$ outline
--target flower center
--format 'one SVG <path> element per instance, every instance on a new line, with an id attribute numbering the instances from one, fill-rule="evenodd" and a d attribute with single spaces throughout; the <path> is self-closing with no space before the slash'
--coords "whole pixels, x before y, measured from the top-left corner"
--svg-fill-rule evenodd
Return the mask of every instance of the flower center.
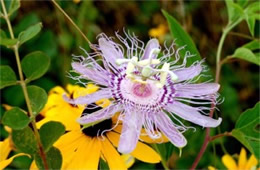
<path id="1" fill-rule="evenodd" d="M 112 119 L 107 119 L 103 121 L 87 128 L 84 128 L 82 131 L 86 136 L 93 137 L 101 136 L 102 132 L 104 131 L 112 128 Z M 90 114 L 103 108 L 101 107 L 100 107 L 95 104 L 90 104 L 83 112 L 83 114 Z M 81 126 L 82 128 L 82 125 Z"/>
<path id="2" fill-rule="evenodd" d="M 134 84 L 132 88 L 132 90 L 133 94 L 139 97 L 147 97 L 151 95 L 152 94 L 152 90 L 149 84 L 135 83 Z"/>

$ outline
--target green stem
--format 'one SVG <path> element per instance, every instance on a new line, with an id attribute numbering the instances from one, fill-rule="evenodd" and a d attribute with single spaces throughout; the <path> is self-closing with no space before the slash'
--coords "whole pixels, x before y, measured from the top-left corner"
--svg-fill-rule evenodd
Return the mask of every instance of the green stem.
<path id="1" fill-rule="evenodd" d="M 69 16 L 59 5 L 55 0 L 51 0 L 53 3 L 64 15 L 71 23 L 77 30 L 87 42 L 88 43 L 90 47 L 92 47 L 92 43 L 90 41 L 80 29 L 75 23 Z"/>
<path id="2" fill-rule="evenodd" d="M 161 157 L 161 162 L 165 170 L 169 170 L 168 165 L 167 167 L 167 162 L 163 159 L 160 151 L 157 145 L 158 144 L 152 144 L 152 145 L 159 154 Z"/>
<path id="3" fill-rule="evenodd" d="M 13 49 L 15 54 L 18 70 L 19 75 L 20 79 L 20 83 L 22 88 L 26 103 L 28 110 L 29 115 L 30 117 L 34 117 L 34 115 L 32 111 L 31 104 L 28 94 L 25 81 L 23 76 L 21 64 L 20 59 L 19 52 L 18 48 L 19 48 L 18 44 L 17 44 L 13 46 Z M 48 166 L 46 157 L 42 144 L 40 140 L 40 136 L 37 128 L 35 119 L 33 119 L 31 123 L 33 128 L 34 133 L 36 138 L 39 149 L 39 152 L 40 156 L 42 159 L 44 166 L 45 169 L 48 169 Z M 4 14 L 4 19 L 6 20 L 11 38 L 15 40 L 13 30 L 8 16 L 5 5 L 3 0 L 1 0 L 1 3 Z"/>
<path id="4" fill-rule="evenodd" d="M 212 141 L 216 139 L 220 138 L 224 136 L 232 136 L 232 133 L 230 132 L 226 132 L 221 134 L 220 134 L 210 137 L 209 141 Z"/>
<path id="5" fill-rule="evenodd" d="M 232 32 L 232 31 L 228 33 L 231 35 L 241 37 L 246 39 L 253 40 L 259 40 L 259 38 L 255 38 L 241 33 L 236 32 Z"/>
<path id="6" fill-rule="evenodd" d="M 217 51 L 216 60 L 216 71 L 215 82 L 218 83 L 219 81 L 220 74 L 221 68 L 221 54 L 225 39 L 226 39 L 226 37 L 231 30 L 243 20 L 243 18 L 238 19 L 237 21 L 233 23 L 229 23 L 225 29 L 223 31 L 218 47 Z"/>
<path id="7" fill-rule="evenodd" d="M 219 78 L 221 69 L 220 58 L 221 60 L 221 54 L 225 38 L 226 38 L 228 32 L 225 30 L 224 30 L 219 43 L 217 51 L 216 62 L 216 71 L 215 82 L 219 82 Z"/>

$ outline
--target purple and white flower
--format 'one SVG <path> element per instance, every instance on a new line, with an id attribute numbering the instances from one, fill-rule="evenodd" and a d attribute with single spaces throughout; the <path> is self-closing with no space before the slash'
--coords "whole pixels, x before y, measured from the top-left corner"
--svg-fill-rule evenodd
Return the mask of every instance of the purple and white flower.
<path id="1" fill-rule="evenodd" d="M 215 127 L 219 125 L 222 119 L 215 120 L 207 115 L 210 110 L 210 106 L 217 104 L 219 84 L 215 83 L 194 83 L 205 69 L 201 61 L 196 62 L 186 68 L 186 60 L 193 56 L 187 51 L 185 56 L 180 57 L 179 50 L 185 50 L 185 46 L 175 50 L 175 46 L 174 42 L 169 48 L 165 46 L 165 50 L 160 53 L 161 48 L 157 39 L 151 39 L 146 45 L 134 35 L 126 34 L 126 39 L 116 33 L 116 36 L 123 46 L 115 42 L 104 34 L 98 35 L 98 44 L 92 47 L 97 51 L 93 53 L 85 52 L 87 56 L 74 56 L 74 61 L 72 65 L 74 71 L 80 74 L 78 77 L 73 77 L 81 82 L 82 79 L 90 80 L 102 88 L 98 91 L 89 95 L 79 97 L 75 99 L 70 99 L 64 96 L 65 100 L 72 104 L 91 104 L 98 100 L 105 98 L 111 99 L 112 103 L 110 106 L 91 114 L 86 115 L 78 119 L 78 122 L 83 125 L 111 118 L 117 112 L 121 112 L 119 117 L 123 123 L 118 150 L 123 153 L 129 153 L 133 151 L 141 134 L 142 126 L 151 139 L 156 139 L 161 137 L 161 132 L 176 146 L 180 148 L 185 146 L 188 143 L 182 133 L 188 129 L 179 119 L 183 119 L 204 127 Z M 178 64 L 181 60 L 182 64 Z"/>

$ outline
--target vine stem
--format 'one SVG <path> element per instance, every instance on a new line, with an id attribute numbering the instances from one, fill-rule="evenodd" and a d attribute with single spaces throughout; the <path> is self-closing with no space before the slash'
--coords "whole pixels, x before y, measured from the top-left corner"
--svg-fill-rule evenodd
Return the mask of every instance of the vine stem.
<path id="1" fill-rule="evenodd" d="M 226 132 L 224 133 L 223 133 L 210 137 L 210 139 L 208 140 L 212 141 L 218 138 L 225 136 L 232 136 L 232 133 L 230 132 Z"/>
<path id="2" fill-rule="evenodd" d="M 28 94 L 25 81 L 23 75 L 21 65 L 19 53 L 19 46 L 17 42 L 17 44 L 13 46 L 13 49 L 15 54 L 18 70 L 20 81 L 19 81 L 22 88 L 26 103 L 28 110 L 29 115 L 30 117 L 34 117 L 34 115 L 32 111 L 31 104 Z M 50 169 L 48 167 L 46 156 L 44 152 L 43 146 L 41 142 L 39 133 L 37 128 L 35 119 L 34 118 L 31 122 L 36 139 L 39 149 L 39 153 L 44 165 L 45 170 L 46 169 Z M 13 30 L 7 13 L 5 5 L 3 0 L 1 0 L 1 3 L 4 15 L 4 19 L 6 20 L 8 27 L 9 32 L 12 39 L 15 39 L 14 36 Z"/>
<path id="3" fill-rule="evenodd" d="M 161 158 L 161 162 L 165 170 L 169 170 L 169 169 L 165 160 Z M 153 145 L 155 149 L 159 154 L 161 156 L 160 150 L 159 149 L 157 145 L 158 144 L 153 144 Z"/>
<path id="4" fill-rule="evenodd" d="M 216 65 L 216 69 L 215 82 L 218 83 L 219 81 L 220 74 L 221 68 L 220 57 L 221 59 L 221 52 L 223 47 L 224 41 L 226 37 L 228 32 L 224 30 L 220 40 L 219 45 L 217 50 Z"/>
<path id="5" fill-rule="evenodd" d="M 77 30 L 87 42 L 88 43 L 90 47 L 92 47 L 92 43 L 90 41 L 80 29 L 75 23 L 69 16 L 60 6 L 55 0 L 51 0 L 52 2 L 63 14 L 71 23 Z"/>
<path id="6" fill-rule="evenodd" d="M 221 58 L 221 54 L 224 43 L 224 41 L 228 33 L 231 29 L 233 26 L 231 27 L 226 28 L 228 29 L 224 29 L 222 34 L 220 40 L 217 51 L 216 62 L 216 69 L 215 82 L 218 83 L 219 81 L 220 73 L 222 64 L 220 60 Z M 206 128 L 206 132 L 204 140 L 200 150 L 193 163 L 190 169 L 190 170 L 194 170 L 197 166 L 204 153 L 205 152 L 208 145 L 211 140 L 210 133 L 210 127 Z M 212 103 L 210 112 L 209 117 L 213 117 L 214 112 L 215 108 L 215 105 L 213 104 Z"/>

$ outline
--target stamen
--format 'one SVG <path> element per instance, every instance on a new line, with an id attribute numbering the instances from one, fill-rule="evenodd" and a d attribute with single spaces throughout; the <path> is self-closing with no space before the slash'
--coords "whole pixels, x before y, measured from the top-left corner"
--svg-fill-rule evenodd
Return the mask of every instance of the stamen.
<path id="1" fill-rule="evenodd" d="M 132 81 L 137 82 L 144 84 L 146 84 L 146 80 L 158 73 L 160 73 L 160 80 L 156 82 L 156 86 L 159 88 L 161 88 L 165 85 L 168 74 L 168 72 L 170 76 L 172 81 L 176 81 L 178 79 L 177 75 L 170 71 L 170 64 L 166 62 L 165 64 L 164 62 L 162 69 L 155 69 L 150 66 L 153 65 L 160 64 L 160 60 L 158 59 L 154 59 L 153 60 L 152 55 L 156 54 L 157 55 L 159 54 L 160 50 L 159 48 L 153 48 L 155 49 L 151 49 L 151 51 L 149 55 L 149 58 L 144 60 L 138 61 L 138 58 L 135 56 L 130 59 L 118 59 L 116 60 L 116 64 L 120 65 L 124 63 L 128 63 L 126 70 L 126 77 L 130 78 Z M 142 79 L 136 79 L 134 74 L 133 73 L 135 69 L 135 67 L 138 67 L 141 72 Z"/>

